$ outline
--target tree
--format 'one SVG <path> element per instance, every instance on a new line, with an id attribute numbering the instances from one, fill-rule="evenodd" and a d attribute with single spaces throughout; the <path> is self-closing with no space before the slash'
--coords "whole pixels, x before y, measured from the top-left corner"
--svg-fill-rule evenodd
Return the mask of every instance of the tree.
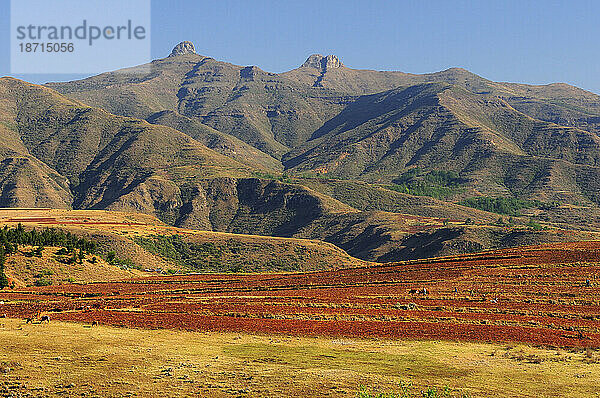
<path id="1" fill-rule="evenodd" d="M 543 229 L 542 225 L 530 218 L 529 222 L 525 225 L 531 229 L 535 231 L 538 231 Z"/>
<path id="2" fill-rule="evenodd" d="M 3 246 L 0 246 L 0 289 L 1 289 L 8 286 L 8 279 L 5 274 L 4 270 L 5 268 L 6 258 L 6 254 Z"/>
<path id="3" fill-rule="evenodd" d="M 38 246 L 34 249 L 33 254 L 34 256 L 38 257 L 42 257 L 43 249 L 44 251 L 44 246 Z"/>

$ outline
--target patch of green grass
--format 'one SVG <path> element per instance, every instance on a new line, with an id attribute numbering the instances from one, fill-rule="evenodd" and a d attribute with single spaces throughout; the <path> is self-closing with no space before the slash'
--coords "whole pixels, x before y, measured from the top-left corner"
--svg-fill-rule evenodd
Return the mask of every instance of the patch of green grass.
<path id="1" fill-rule="evenodd" d="M 49 269 L 44 269 L 36 276 L 42 278 L 40 277 L 50 276 L 54 274 L 53 270 Z"/>
<path id="2" fill-rule="evenodd" d="M 253 344 L 232 345 L 224 347 L 224 354 L 233 356 L 249 361 L 275 363 L 302 369 L 325 369 L 350 370 L 362 373 L 368 373 L 384 375 L 395 374 L 404 374 L 413 377 L 437 379 L 447 379 L 467 376 L 469 372 L 432 359 L 418 353 L 410 354 L 394 354 L 374 352 L 324 348 L 315 346 L 300 346 L 274 345 L 257 343 Z"/>
<path id="3" fill-rule="evenodd" d="M 108 263 L 112 265 L 119 266 L 119 267 L 127 269 L 127 268 L 142 269 L 142 266 L 133 262 L 134 261 L 128 258 L 123 259 L 116 256 L 116 253 L 113 251 L 109 251 L 106 256 L 105 258 Z"/>
<path id="4" fill-rule="evenodd" d="M 428 196 L 440 199 L 446 199 L 454 195 L 463 191 L 462 185 L 463 181 L 455 171 L 444 171 L 438 170 L 426 171 L 416 168 L 404 173 L 394 180 L 394 185 L 391 185 L 389 188 L 396 191 L 417 196 Z"/>
<path id="5" fill-rule="evenodd" d="M 51 279 L 47 277 L 43 276 L 35 280 L 34 283 L 35 286 L 49 286 L 53 283 Z"/>
<path id="6" fill-rule="evenodd" d="M 463 200 L 459 204 L 466 206 L 490 212 L 514 216 L 520 215 L 520 210 L 531 208 L 547 208 L 553 205 L 535 200 L 524 200 L 516 198 L 502 197 L 476 197 Z"/>
<path id="7" fill-rule="evenodd" d="M 535 231 L 539 231 L 544 229 L 546 228 L 536 221 L 532 219 L 530 219 L 526 225 L 529 228 Z"/>

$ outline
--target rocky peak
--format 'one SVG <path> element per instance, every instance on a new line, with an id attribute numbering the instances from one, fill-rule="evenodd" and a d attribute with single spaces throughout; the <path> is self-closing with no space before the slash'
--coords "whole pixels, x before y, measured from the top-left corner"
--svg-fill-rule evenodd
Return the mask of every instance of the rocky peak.
<path id="1" fill-rule="evenodd" d="M 337 56 L 333 55 L 324 56 L 320 54 L 312 54 L 308 58 L 302 66 L 303 67 L 310 67 L 318 69 L 325 71 L 329 69 L 339 68 L 344 66 Z"/>
<path id="2" fill-rule="evenodd" d="M 170 55 L 170 57 L 188 54 L 196 54 L 195 48 L 193 43 L 189 41 L 183 41 L 175 46 L 172 51 Z"/>

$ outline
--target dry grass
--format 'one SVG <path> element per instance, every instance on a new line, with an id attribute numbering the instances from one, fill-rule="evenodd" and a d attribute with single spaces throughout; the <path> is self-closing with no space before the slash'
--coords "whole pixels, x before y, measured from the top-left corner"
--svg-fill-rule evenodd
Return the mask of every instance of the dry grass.
<path id="1" fill-rule="evenodd" d="M 160 330 L 141 330 L 56 322 L 45 324 L 24 325 L 20 320 L 2 319 L 0 323 L 0 396 L 60 396 L 118 397 L 131 396 L 156 397 L 196 396 L 215 397 L 254 397 L 311 396 L 354 397 L 360 384 L 382 391 L 398 390 L 399 383 L 411 379 L 414 386 L 447 386 L 477 396 L 537 397 L 542 396 L 596 396 L 600 365 L 588 359 L 598 353 L 558 351 L 521 346 L 515 347 L 468 343 L 376 340 L 340 340 L 328 338 L 300 338 L 214 333 L 201 333 Z"/>
<path id="2" fill-rule="evenodd" d="M 148 275 L 149 274 L 133 269 L 126 270 L 107 263 L 101 256 L 87 254 L 81 264 L 77 263 L 69 264 L 60 261 L 71 256 L 57 256 L 60 247 L 45 247 L 41 257 L 35 257 L 28 254 L 35 249 L 30 246 L 21 246 L 18 253 L 10 256 L 6 264 L 6 272 L 11 281 L 18 287 L 33 285 L 41 280 L 51 281 L 53 285 L 67 283 L 83 283 L 113 281 Z"/>

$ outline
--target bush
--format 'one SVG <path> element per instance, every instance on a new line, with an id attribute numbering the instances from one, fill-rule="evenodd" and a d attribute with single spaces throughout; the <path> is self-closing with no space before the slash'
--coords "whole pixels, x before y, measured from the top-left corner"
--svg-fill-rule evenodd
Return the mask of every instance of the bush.
<path id="1" fill-rule="evenodd" d="M 40 277 L 34 281 L 34 285 L 37 286 L 47 286 L 52 285 L 52 280 L 46 277 Z"/>
<path id="2" fill-rule="evenodd" d="M 32 251 L 33 256 L 41 258 L 43 253 L 44 247 L 42 246 L 38 246 Z"/>
<path id="3" fill-rule="evenodd" d="M 167 236 L 157 235 L 149 237 L 140 237 L 135 239 L 136 243 L 149 251 L 188 269 L 199 270 L 215 270 L 228 271 L 233 267 L 235 268 L 233 264 L 223 264 L 222 257 L 225 251 L 230 251 L 230 247 L 223 247 L 212 242 L 198 243 L 184 241 L 179 235 L 171 235 Z M 230 268 L 223 268 L 223 265 L 228 265 Z"/>
<path id="4" fill-rule="evenodd" d="M 1 270 L 0 271 L 0 289 L 2 289 L 9 286 L 9 282 L 8 279 L 5 274 L 3 269 Z"/>
<path id="5" fill-rule="evenodd" d="M 109 264 L 117 266 L 124 268 L 132 268 L 141 269 L 141 266 L 136 265 L 131 259 L 125 258 L 127 259 L 122 259 L 117 257 L 115 252 L 113 251 L 109 251 L 106 256 L 106 260 Z"/>
<path id="6" fill-rule="evenodd" d="M 36 276 L 40 278 L 47 276 L 50 276 L 54 274 L 54 272 L 52 270 L 48 269 L 44 269 L 37 275 Z"/>
<path id="7" fill-rule="evenodd" d="M 8 279 L 5 274 L 4 270 L 6 259 L 6 255 L 5 250 L 3 246 L 0 246 L 0 289 L 9 286 Z"/>
<path id="8" fill-rule="evenodd" d="M 360 391 L 357 393 L 356 398 L 402 398 L 406 396 L 407 395 L 400 395 L 399 393 L 387 392 L 375 392 L 368 390 L 364 387 L 361 387 Z"/>
<path id="9" fill-rule="evenodd" d="M 543 229 L 542 225 L 532 219 L 530 219 L 526 226 L 535 231 L 539 231 Z"/>

